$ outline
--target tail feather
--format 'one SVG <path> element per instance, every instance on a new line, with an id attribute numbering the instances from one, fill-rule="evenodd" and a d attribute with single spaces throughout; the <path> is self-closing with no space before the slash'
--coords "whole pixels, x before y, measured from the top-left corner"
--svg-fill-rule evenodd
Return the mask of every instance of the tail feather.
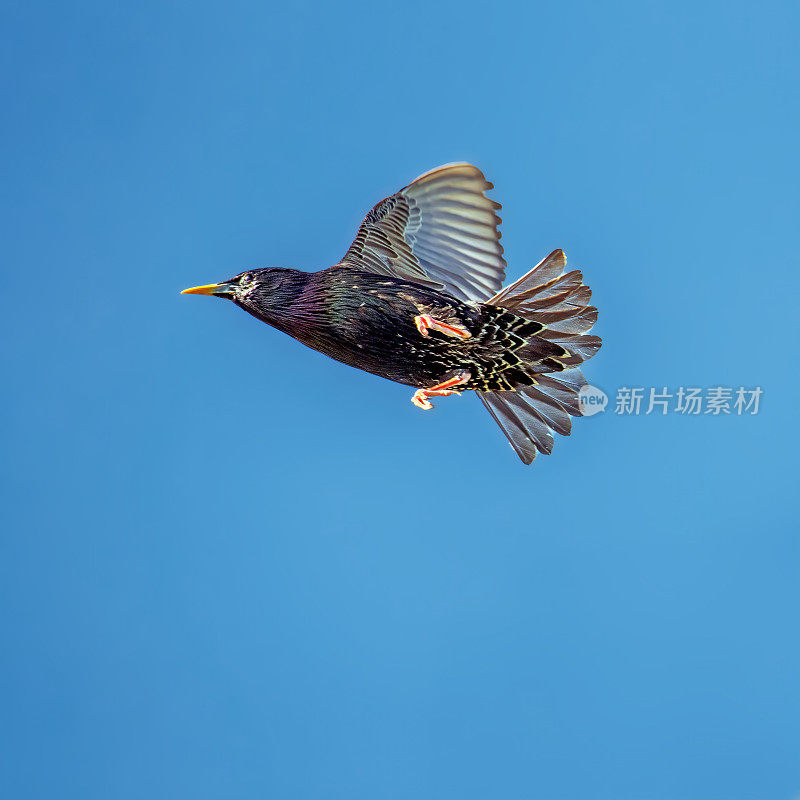
<path id="1" fill-rule="evenodd" d="M 541 374 L 538 378 L 539 389 L 557 402 L 572 416 L 581 416 L 581 411 L 578 396 L 579 390 L 587 383 L 580 370 L 573 370 L 574 374 L 582 380 L 571 383 L 564 382 L 564 376 L 572 373 L 559 373 L 558 379 L 549 374 Z"/>
<path id="2" fill-rule="evenodd" d="M 516 307 L 543 307 L 552 297 L 573 292 L 581 288 L 583 276 L 581 271 L 575 270 L 543 284 L 532 287 L 516 295 L 507 298 L 504 302 L 513 302 Z"/>
<path id="3" fill-rule="evenodd" d="M 559 249 L 552 252 L 535 267 L 519 279 L 498 292 L 487 302 L 504 307 L 506 306 L 504 300 L 508 297 L 520 295 L 530 288 L 541 286 L 560 275 L 566 266 L 566 257 L 563 251 Z"/>
<path id="4" fill-rule="evenodd" d="M 602 341 L 599 337 L 591 335 L 577 335 L 565 334 L 561 331 L 544 331 L 539 335 L 558 343 L 573 354 L 579 357 L 581 362 L 588 360 L 601 348 Z"/>
<path id="5" fill-rule="evenodd" d="M 514 393 L 514 405 L 518 407 L 521 405 L 525 407 L 530 406 L 539 418 L 550 426 L 555 432 L 565 436 L 571 434 L 572 424 L 568 411 L 554 398 L 536 387 L 531 386 L 519 393 Z"/>
<path id="6" fill-rule="evenodd" d="M 557 311 L 579 308 L 586 306 L 591 298 L 591 290 L 588 286 L 580 285 L 576 287 L 567 288 L 562 291 L 539 298 L 525 303 L 525 307 L 530 311 L 544 310 Z"/>
<path id="7" fill-rule="evenodd" d="M 557 332 L 567 334 L 584 333 L 591 329 L 596 322 L 598 316 L 597 309 L 592 306 L 566 308 L 562 310 L 549 310 L 543 311 L 523 309 L 516 310 L 520 315 L 535 318 L 537 322 L 553 328 Z"/>
<path id="8" fill-rule="evenodd" d="M 582 273 L 576 269 L 565 274 L 566 258 L 562 250 L 556 250 L 520 279 L 499 292 L 487 302 L 546 327 L 516 352 L 535 384 L 508 391 L 478 392 L 479 398 L 500 427 L 523 462 L 530 465 L 538 452 L 550 454 L 554 445 L 553 432 L 568 436 L 571 431 L 571 416 L 581 416 L 578 392 L 588 383 L 578 367 L 598 351 L 602 343 L 599 337 L 587 334 L 597 320 L 597 309 L 590 305 L 591 289 L 582 283 Z M 554 356 L 545 342 L 560 347 L 560 354 Z"/>
<path id="9" fill-rule="evenodd" d="M 547 454 L 551 453 L 554 442 L 552 434 L 548 425 L 526 411 L 522 413 L 512 407 L 505 398 L 506 393 L 494 392 L 478 393 L 479 398 L 501 429 L 522 461 L 527 465 L 532 463 L 538 451 Z"/>

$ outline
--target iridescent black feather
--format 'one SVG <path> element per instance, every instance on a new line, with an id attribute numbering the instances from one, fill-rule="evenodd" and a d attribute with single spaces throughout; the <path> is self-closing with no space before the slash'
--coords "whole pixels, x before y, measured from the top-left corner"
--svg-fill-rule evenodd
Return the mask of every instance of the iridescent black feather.
<path id="1" fill-rule="evenodd" d="M 587 334 L 598 317 L 579 271 L 564 272 L 567 259 L 557 249 L 521 279 L 501 290 L 506 265 L 499 239 L 499 205 L 484 194 L 491 186 L 476 167 L 458 163 L 428 173 L 375 206 L 367 215 L 344 259 L 334 267 L 314 273 L 278 268 L 251 270 L 214 287 L 200 287 L 196 292 L 228 297 L 249 313 L 336 360 L 387 379 L 421 389 L 431 389 L 458 376 L 457 390 L 475 390 L 524 462 L 529 464 L 538 452 L 551 452 L 554 432 L 570 434 L 572 417 L 580 414 L 578 393 L 586 381 L 577 367 L 600 349 L 600 338 Z M 462 333 L 450 336 L 434 328 L 422 333 L 416 320 L 423 314 Z"/>

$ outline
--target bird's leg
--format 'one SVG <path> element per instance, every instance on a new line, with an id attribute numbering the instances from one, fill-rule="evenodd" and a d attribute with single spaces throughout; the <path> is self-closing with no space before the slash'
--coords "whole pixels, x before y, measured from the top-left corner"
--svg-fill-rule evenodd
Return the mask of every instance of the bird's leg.
<path id="1" fill-rule="evenodd" d="M 447 396 L 455 394 L 460 394 L 460 390 L 454 388 L 462 385 L 468 382 L 471 377 L 471 373 L 466 370 L 462 370 L 455 377 L 427 389 L 418 389 L 412 397 L 412 403 L 422 410 L 429 410 L 434 407 L 428 398 L 434 397 Z"/>
<path id="2" fill-rule="evenodd" d="M 422 314 L 414 318 L 415 324 L 420 333 L 423 337 L 427 337 L 429 329 L 435 330 L 448 336 L 464 339 L 471 339 L 471 333 L 463 326 L 457 323 L 450 322 L 446 323 L 436 319 L 428 314 Z"/>

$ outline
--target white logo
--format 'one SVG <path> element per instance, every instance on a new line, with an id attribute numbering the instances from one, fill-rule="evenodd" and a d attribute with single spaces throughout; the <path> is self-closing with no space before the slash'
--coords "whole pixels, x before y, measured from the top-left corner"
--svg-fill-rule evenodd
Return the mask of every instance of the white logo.
<path id="1" fill-rule="evenodd" d="M 591 416 L 605 410 L 608 400 L 607 396 L 601 389 L 587 384 L 581 388 L 578 394 L 580 409 L 583 416 Z"/>

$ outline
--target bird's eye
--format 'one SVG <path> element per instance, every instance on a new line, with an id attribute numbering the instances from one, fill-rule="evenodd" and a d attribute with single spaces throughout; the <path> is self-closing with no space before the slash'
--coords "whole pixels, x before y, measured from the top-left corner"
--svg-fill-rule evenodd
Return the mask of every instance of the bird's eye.
<path id="1" fill-rule="evenodd" d="M 252 282 L 253 278 L 253 274 L 249 272 L 246 272 L 242 277 L 240 281 L 241 284 L 247 284 Z"/>

